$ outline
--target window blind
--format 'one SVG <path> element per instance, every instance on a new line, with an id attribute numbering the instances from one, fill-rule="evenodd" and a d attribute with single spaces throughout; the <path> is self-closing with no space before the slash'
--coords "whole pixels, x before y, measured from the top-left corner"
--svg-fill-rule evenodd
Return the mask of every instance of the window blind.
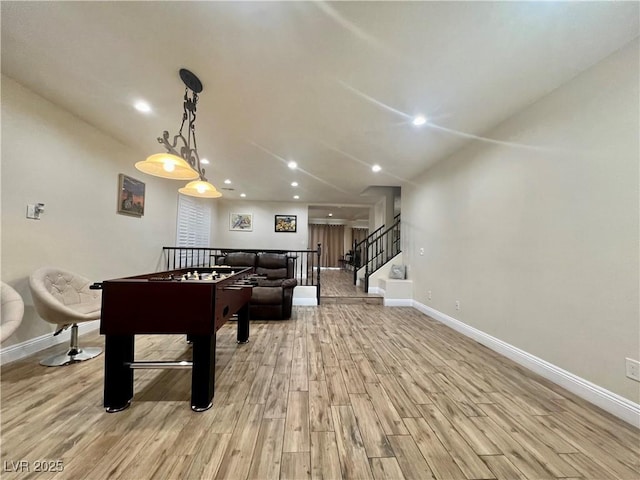
<path id="1" fill-rule="evenodd" d="M 181 247 L 209 247 L 210 237 L 211 207 L 205 203 L 191 197 L 179 194 L 178 203 L 176 246 Z M 181 254 L 186 258 L 181 258 L 181 264 L 190 267 L 193 260 L 193 256 L 187 257 L 186 252 Z"/>

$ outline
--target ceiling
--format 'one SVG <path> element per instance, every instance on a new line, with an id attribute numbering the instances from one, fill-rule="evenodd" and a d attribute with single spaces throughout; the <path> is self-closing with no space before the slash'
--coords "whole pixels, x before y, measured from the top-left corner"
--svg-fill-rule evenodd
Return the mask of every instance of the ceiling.
<path id="1" fill-rule="evenodd" d="M 357 210 L 349 215 L 365 215 L 357 206 L 370 205 L 378 199 L 361 195 L 369 186 L 400 186 L 470 141 L 470 135 L 479 136 L 638 36 L 638 2 L 14 2 L 2 1 L 2 72 L 141 153 L 135 162 L 160 149 L 156 139 L 165 129 L 174 136 L 181 120 L 184 88 L 177 71 L 184 66 L 197 74 L 204 86 L 198 105 L 196 132 L 200 156 L 211 160 L 206 176 L 218 187 L 227 187 L 222 180 L 231 178 L 233 190 L 222 190 L 226 198 L 265 201 L 295 201 L 319 206 L 344 205 Z M 131 105 L 140 98 L 152 105 L 151 114 L 140 114 Z M 421 113 L 429 119 L 421 128 L 411 124 L 412 116 Z M 300 168 L 291 171 L 286 164 L 294 159 Z M 372 164 L 380 164 L 382 172 L 371 172 Z"/>
<path id="2" fill-rule="evenodd" d="M 359 222 L 359 223 L 364 222 L 368 225 L 369 221 L 369 207 L 365 207 L 350 205 L 330 205 L 324 204 L 322 205 L 310 205 L 308 209 L 308 219 L 316 221 L 325 221 L 322 223 L 333 223 L 331 222 L 342 223 L 346 222 L 350 223 Z"/>

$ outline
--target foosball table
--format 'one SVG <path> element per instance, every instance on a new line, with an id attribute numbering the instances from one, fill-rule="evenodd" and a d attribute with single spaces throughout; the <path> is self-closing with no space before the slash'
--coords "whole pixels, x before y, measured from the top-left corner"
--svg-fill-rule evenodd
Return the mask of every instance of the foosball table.
<path id="1" fill-rule="evenodd" d="M 253 283 L 252 268 L 219 267 L 213 268 L 173 270 L 104 281 L 92 287 L 102 289 L 102 309 L 100 331 L 105 337 L 104 406 L 107 412 L 116 412 L 128 408 L 133 398 L 133 370 L 141 368 L 191 368 L 191 409 L 198 412 L 206 410 L 211 407 L 214 394 L 216 333 L 233 315 L 237 315 L 237 343 L 246 343 L 249 339 L 249 303 Z M 137 334 L 185 334 L 192 345 L 192 361 L 150 361 L 136 362 L 134 358 L 134 341 Z"/>

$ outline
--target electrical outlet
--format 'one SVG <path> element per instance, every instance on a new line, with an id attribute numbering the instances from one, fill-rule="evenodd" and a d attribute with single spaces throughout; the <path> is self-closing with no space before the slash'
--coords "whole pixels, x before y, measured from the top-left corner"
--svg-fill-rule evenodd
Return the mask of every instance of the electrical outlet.
<path id="1" fill-rule="evenodd" d="M 422 257 L 424 254 L 424 248 L 420 248 L 419 251 L 419 253 Z"/>
<path id="2" fill-rule="evenodd" d="M 456 310 L 460 310 L 460 302 L 458 299 L 455 303 L 455 306 Z"/>
<path id="3" fill-rule="evenodd" d="M 427 293 L 428 300 L 431 300 L 432 298 L 432 292 L 430 289 Z"/>
<path id="4" fill-rule="evenodd" d="M 640 382 L 640 362 L 636 360 L 630 358 L 626 358 L 626 375 L 627 377 Z"/>

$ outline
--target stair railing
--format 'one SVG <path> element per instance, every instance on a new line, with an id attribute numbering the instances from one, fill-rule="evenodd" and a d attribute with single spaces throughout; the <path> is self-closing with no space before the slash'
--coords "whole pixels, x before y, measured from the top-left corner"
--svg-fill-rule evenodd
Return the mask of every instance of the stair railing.
<path id="1" fill-rule="evenodd" d="M 354 245 L 354 257 L 358 251 L 363 259 L 361 266 L 354 266 L 354 285 L 357 284 L 358 271 L 364 267 L 364 291 L 367 292 L 369 285 L 369 277 L 376 271 L 398 254 L 401 252 L 400 234 L 401 230 L 400 226 L 401 224 L 400 215 L 395 216 L 393 225 L 383 231 L 384 225 L 378 229 L 357 245 Z"/>
<path id="2" fill-rule="evenodd" d="M 366 237 L 366 238 L 359 242 L 355 241 L 354 242 L 351 260 L 351 264 L 353 268 L 353 282 L 355 286 L 357 283 L 357 277 L 358 271 L 366 262 L 367 255 L 369 250 L 367 246 L 368 245 L 375 243 L 375 239 L 379 236 L 384 229 L 384 225 L 382 225 Z"/>

